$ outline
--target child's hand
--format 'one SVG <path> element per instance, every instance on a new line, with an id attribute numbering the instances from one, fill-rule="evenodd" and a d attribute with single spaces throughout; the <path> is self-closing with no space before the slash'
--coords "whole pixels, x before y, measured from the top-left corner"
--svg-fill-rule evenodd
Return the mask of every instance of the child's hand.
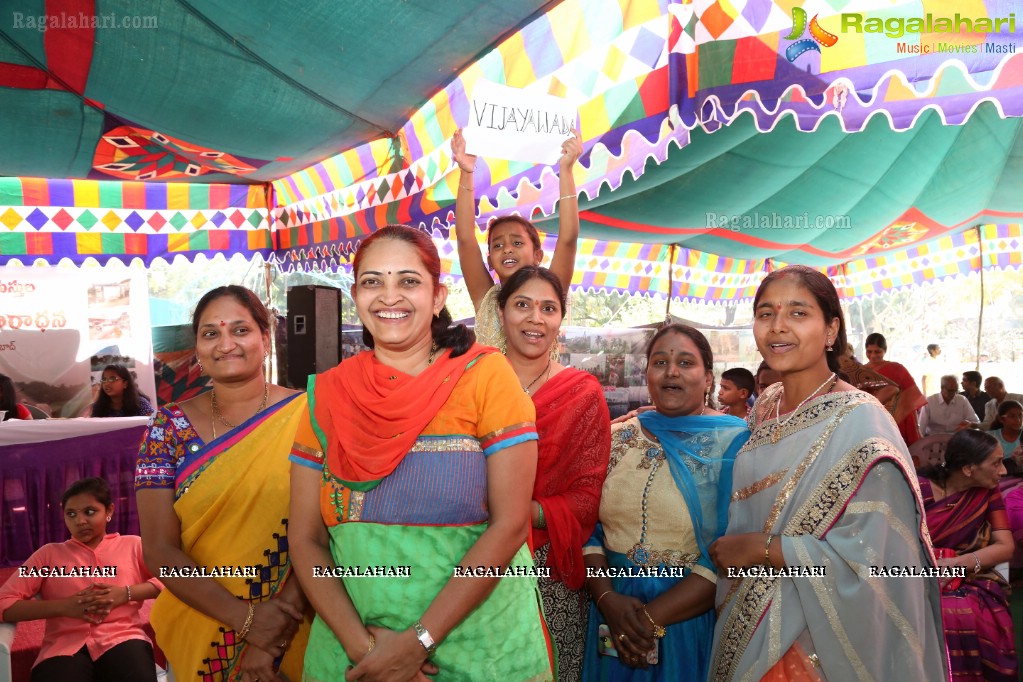
<path id="1" fill-rule="evenodd" d="M 466 144 L 461 129 L 456 130 L 451 143 L 452 157 L 464 174 L 465 173 L 470 174 L 474 172 L 477 156 L 466 153 Z"/>
<path id="2" fill-rule="evenodd" d="M 572 129 L 573 136 L 565 140 L 562 144 L 562 154 L 559 160 L 560 169 L 570 171 L 572 167 L 582 154 L 582 143 L 578 129 Z"/>

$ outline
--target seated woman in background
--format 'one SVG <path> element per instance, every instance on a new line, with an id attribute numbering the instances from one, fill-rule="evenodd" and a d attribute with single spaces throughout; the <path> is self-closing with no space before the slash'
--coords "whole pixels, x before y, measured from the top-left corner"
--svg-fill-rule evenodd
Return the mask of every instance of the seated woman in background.
<path id="1" fill-rule="evenodd" d="M 105 367 L 102 373 L 100 392 L 91 409 L 90 417 L 115 417 L 148 416 L 154 412 L 154 408 L 144 396 L 140 395 L 133 376 L 125 366 L 117 364 L 110 364 Z"/>
<path id="2" fill-rule="evenodd" d="M 14 419 L 31 420 L 32 416 L 26 406 L 18 402 L 16 389 L 12 380 L 6 375 L 0 374 L 0 412 L 3 412 L 2 421 Z"/>
<path id="3" fill-rule="evenodd" d="M 852 346 L 850 344 L 839 360 L 840 373 L 843 379 L 858 389 L 871 394 L 893 415 L 897 407 L 897 403 L 900 392 L 898 385 L 892 380 L 860 363 L 854 355 Z"/>
<path id="4" fill-rule="evenodd" d="M 566 295 L 558 278 L 548 269 L 527 265 L 507 279 L 498 296 L 499 315 L 507 342 L 506 356 L 526 394 L 531 396 L 536 410 L 536 425 L 539 438 L 537 472 L 531 505 L 533 552 L 537 565 L 551 568 L 551 576 L 538 578 L 547 623 L 558 649 L 558 682 L 576 682 L 581 679 L 588 609 L 581 591 L 586 575 L 581 548 L 592 533 L 596 522 L 602 484 L 606 476 L 611 444 L 609 411 L 599 381 L 591 374 L 553 362 L 550 348 L 556 345 L 565 310 Z"/>
<path id="5" fill-rule="evenodd" d="M 28 574 L 15 573 L 0 589 L 0 614 L 5 623 L 46 619 L 43 642 L 32 672 L 32 682 L 112 682 L 157 680 L 152 644 L 143 628 L 144 624 L 139 614 L 141 602 L 156 597 L 162 586 L 148 571 L 143 561 L 141 539 L 132 535 L 107 534 L 107 525 L 114 510 L 109 484 L 101 478 L 86 478 L 73 483 L 63 494 L 61 501 L 64 519 L 72 538 L 62 543 L 47 544 L 29 557 L 23 565 Z M 77 568 L 108 569 L 109 576 L 70 577 L 46 575 L 55 570 L 71 571 Z"/>
<path id="6" fill-rule="evenodd" d="M 1014 548 L 1012 534 L 998 484 L 1005 472 L 1000 444 L 991 434 L 974 430 L 964 430 L 955 434 L 948 442 L 943 465 L 921 469 L 920 485 L 925 507 L 927 524 L 937 556 L 939 566 L 960 566 L 966 569 L 967 577 L 958 585 L 954 582 L 945 584 L 941 597 L 945 637 L 954 680 L 1010 681 L 1016 679 L 1017 668 L 1012 620 L 1009 611 L 1007 583 L 993 567 L 1010 559 Z"/>
<path id="7" fill-rule="evenodd" d="M 713 607 L 717 574 L 709 554 L 709 546 L 725 529 L 734 457 L 750 435 L 744 421 L 709 408 L 714 383 L 712 351 L 706 338 L 693 327 L 674 324 L 662 327 L 647 345 L 647 383 L 655 409 L 613 426 L 610 469 L 602 490 L 597 528 L 584 551 L 587 568 L 603 570 L 587 579 L 587 589 L 594 600 L 588 628 L 584 680 L 705 680 L 710 660 L 715 615 Z M 625 569 L 650 569 L 654 576 L 627 577 Z"/>
<path id="8" fill-rule="evenodd" d="M 998 439 L 1002 449 L 1004 460 L 1015 459 L 1014 469 L 1018 471 L 1023 462 L 1021 458 L 1021 444 L 1023 444 L 1023 405 L 1015 400 L 1006 400 L 997 407 L 997 414 L 992 424 L 989 433 Z"/>

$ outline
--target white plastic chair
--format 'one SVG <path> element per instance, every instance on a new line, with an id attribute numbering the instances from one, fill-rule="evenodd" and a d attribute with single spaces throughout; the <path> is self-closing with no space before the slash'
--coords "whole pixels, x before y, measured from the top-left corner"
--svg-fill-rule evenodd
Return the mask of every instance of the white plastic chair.
<path id="1" fill-rule="evenodd" d="M 13 682 L 11 663 L 11 655 L 15 633 L 15 624 L 11 623 L 0 623 L 0 682 Z"/>

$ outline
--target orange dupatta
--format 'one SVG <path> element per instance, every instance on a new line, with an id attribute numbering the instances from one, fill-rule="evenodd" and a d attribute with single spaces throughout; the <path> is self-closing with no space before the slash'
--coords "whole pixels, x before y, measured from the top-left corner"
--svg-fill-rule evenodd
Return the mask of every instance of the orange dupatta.
<path id="1" fill-rule="evenodd" d="M 483 355 L 497 351 L 490 347 L 474 344 L 465 354 L 453 359 L 448 348 L 417 376 L 408 375 L 377 361 L 372 351 L 366 351 L 311 379 L 309 389 L 313 426 L 324 450 L 329 468 L 345 486 L 358 491 L 371 490 L 397 467 L 425 428 L 446 402 L 464 372 Z"/>

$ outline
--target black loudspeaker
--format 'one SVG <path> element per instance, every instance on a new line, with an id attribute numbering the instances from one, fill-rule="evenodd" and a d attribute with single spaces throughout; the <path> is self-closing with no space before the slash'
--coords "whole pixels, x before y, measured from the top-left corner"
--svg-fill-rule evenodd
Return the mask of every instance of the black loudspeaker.
<path id="1" fill-rule="evenodd" d="M 342 299 L 341 290 L 333 287 L 314 285 L 306 285 L 289 288 L 287 294 L 287 359 L 287 372 L 288 384 L 295 388 L 305 389 L 309 375 L 323 372 L 339 364 L 342 358 Z"/>

